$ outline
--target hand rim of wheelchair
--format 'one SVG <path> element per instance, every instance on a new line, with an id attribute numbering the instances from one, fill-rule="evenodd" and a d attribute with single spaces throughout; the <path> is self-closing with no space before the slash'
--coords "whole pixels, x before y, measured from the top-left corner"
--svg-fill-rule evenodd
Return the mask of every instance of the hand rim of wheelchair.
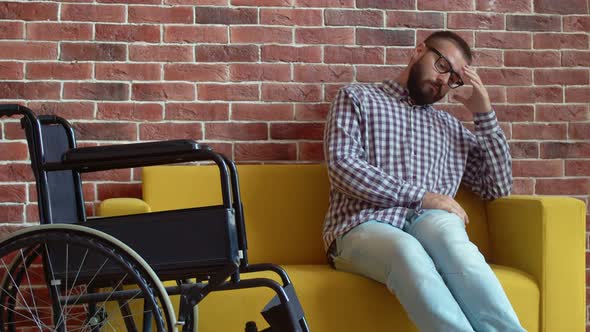
<path id="1" fill-rule="evenodd" d="M 16 232 L 0 242 L 0 271 L 10 271 L 4 258 L 9 253 L 22 250 L 34 246 L 45 243 L 53 238 L 64 237 L 66 243 L 71 243 L 75 246 L 87 246 L 87 249 L 97 249 L 101 255 L 113 261 L 121 268 L 125 269 L 141 291 L 141 297 L 148 300 L 149 306 L 158 308 L 152 312 L 154 321 L 156 322 L 158 331 L 176 331 L 175 314 L 166 291 L 160 280 L 142 257 L 122 242 L 107 234 L 90 228 L 78 225 L 60 224 L 46 224 L 48 225 L 31 226 Z M 2 296 L 3 302 L 0 302 L 0 331 L 14 331 L 14 324 L 7 322 L 9 330 L 5 329 L 3 320 L 11 309 L 4 304 L 4 299 L 10 301 L 10 295 L 5 289 L 5 284 L 15 282 L 8 273 L 4 273 L 2 283 Z M 120 294 L 114 291 L 104 300 L 105 304 L 113 294 Z M 16 258 L 15 263 L 22 263 L 22 259 Z M 25 296 L 17 289 L 22 300 Z M 96 293 L 103 297 L 106 293 Z M 39 313 L 35 303 L 35 313 Z M 28 287 L 32 284 L 29 280 Z"/>

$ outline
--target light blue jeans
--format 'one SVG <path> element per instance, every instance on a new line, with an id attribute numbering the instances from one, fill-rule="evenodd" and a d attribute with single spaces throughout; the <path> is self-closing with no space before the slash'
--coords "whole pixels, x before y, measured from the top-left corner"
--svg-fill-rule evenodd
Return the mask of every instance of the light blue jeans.
<path id="1" fill-rule="evenodd" d="M 420 331 L 476 331 L 480 332 L 497 331 L 505 332 L 514 331 L 524 331 L 504 291 L 495 275 L 476 246 L 469 241 L 463 221 L 457 215 L 441 210 L 426 210 L 418 216 L 411 214 L 403 230 L 378 221 L 371 221 L 363 223 L 337 239 L 331 257 L 336 269 L 356 273 L 373 279 L 386 285 L 389 290 L 394 293 Z"/>

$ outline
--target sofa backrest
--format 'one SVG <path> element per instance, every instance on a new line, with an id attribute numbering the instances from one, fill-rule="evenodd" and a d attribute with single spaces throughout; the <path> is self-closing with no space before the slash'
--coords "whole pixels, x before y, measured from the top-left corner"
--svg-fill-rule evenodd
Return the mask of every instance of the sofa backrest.
<path id="1" fill-rule="evenodd" d="M 251 263 L 270 262 L 280 264 L 321 264 L 326 262 L 322 240 L 322 226 L 328 206 L 329 192 L 329 184 L 325 165 L 317 164 L 274 164 L 270 165 L 238 165 L 241 196 L 244 207 L 249 259 Z M 221 204 L 219 173 L 216 166 L 211 165 L 203 166 L 157 166 L 144 168 L 142 176 L 143 186 L 143 199 L 156 211 Z M 471 238 L 486 256 L 488 251 L 487 230 L 484 203 L 467 191 L 461 191 L 457 198 L 470 216 L 471 222 L 468 228 Z"/>

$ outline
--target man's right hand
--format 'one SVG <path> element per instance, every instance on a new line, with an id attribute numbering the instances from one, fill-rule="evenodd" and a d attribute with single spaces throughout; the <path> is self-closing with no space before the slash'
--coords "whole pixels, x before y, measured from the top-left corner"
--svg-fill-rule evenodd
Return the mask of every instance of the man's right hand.
<path id="1" fill-rule="evenodd" d="M 431 192 L 427 192 L 423 197 L 422 208 L 427 209 L 438 209 L 453 213 L 462 218 L 466 226 L 470 222 L 467 215 L 463 208 L 451 197 L 446 195 Z"/>

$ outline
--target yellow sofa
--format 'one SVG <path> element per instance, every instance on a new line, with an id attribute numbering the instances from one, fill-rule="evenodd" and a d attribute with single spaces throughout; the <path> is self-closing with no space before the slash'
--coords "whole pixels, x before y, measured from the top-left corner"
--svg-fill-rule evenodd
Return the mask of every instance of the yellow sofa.
<path id="1" fill-rule="evenodd" d="M 325 166 L 312 164 L 285 165 L 238 165 L 251 263 L 270 262 L 282 265 L 291 277 L 303 307 L 312 332 L 379 331 L 417 331 L 396 298 L 381 284 L 360 276 L 334 270 L 327 264 L 321 238 L 322 225 L 328 202 L 329 184 Z M 484 202 L 462 188 L 457 198 L 468 214 L 471 222 L 467 227 L 470 237 L 491 264 L 508 295 L 524 327 L 529 331 L 585 331 L 585 206 L 581 200 L 563 197 L 517 196 Z M 220 197 L 217 168 L 213 166 L 156 166 L 143 169 L 142 179 L 143 199 L 108 199 L 100 206 L 101 216 L 164 210 L 218 204 Z M 206 297 L 199 306 L 199 332 L 243 331 L 246 320 L 255 320 L 261 329 L 266 326 L 259 312 L 274 294 L 265 288 L 215 292 Z M 244 274 L 248 278 L 257 274 Z"/>

